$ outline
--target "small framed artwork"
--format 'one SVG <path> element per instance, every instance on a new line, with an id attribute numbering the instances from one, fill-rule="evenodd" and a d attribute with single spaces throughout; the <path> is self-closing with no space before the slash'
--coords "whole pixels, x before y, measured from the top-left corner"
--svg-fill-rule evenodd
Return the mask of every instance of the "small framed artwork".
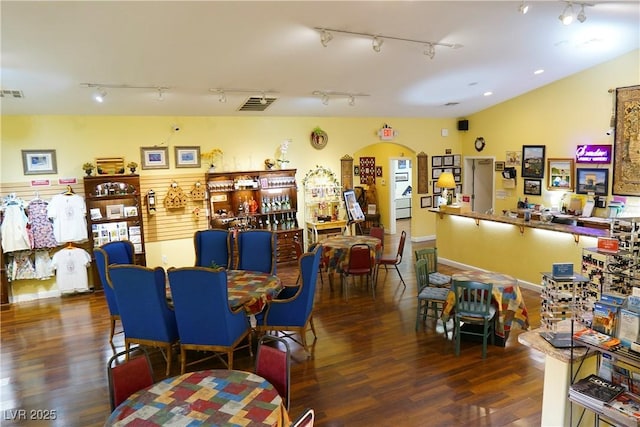
<path id="1" fill-rule="evenodd" d="M 360 167 L 358 165 L 354 165 L 354 176 L 359 176 L 360 174 Z"/>
<path id="2" fill-rule="evenodd" d="M 92 220 L 97 220 L 102 219 L 102 216 L 100 208 L 91 208 L 90 211 L 90 215 Z"/>
<path id="3" fill-rule="evenodd" d="M 432 207 L 432 197 L 430 196 L 421 196 L 420 199 L 421 208 L 428 208 Z"/>
<path id="4" fill-rule="evenodd" d="M 123 212 L 124 206 L 121 204 L 117 205 L 107 205 L 106 208 L 106 215 L 108 219 L 119 219 L 123 217 Z"/>
<path id="5" fill-rule="evenodd" d="M 22 150 L 23 171 L 24 175 L 53 174 L 57 173 L 56 150 Z"/>
<path id="6" fill-rule="evenodd" d="M 409 180 L 408 173 L 406 172 L 402 172 L 404 173 L 396 173 L 395 176 L 395 182 L 404 182 Z"/>
<path id="7" fill-rule="evenodd" d="M 448 155 L 443 157 L 443 165 L 446 166 L 453 166 L 454 164 L 454 156 L 452 155 Z"/>
<path id="8" fill-rule="evenodd" d="M 521 176 L 524 178 L 536 178 L 541 179 L 544 177 L 545 159 L 545 145 L 524 145 L 522 153 L 522 171 Z"/>
<path id="9" fill-rule="evenodd" d="M 441 188 L 437 186 L 437 181 L 434 180 L 432 184 L 433 189 L 433 193 L 434 195 L 438 195 L 441 194 Z"/>
<path id="10" fill-rule="evenodd" d="M 461 155 L 457 154 L 455 155 L 453 155 L 453 166 L 458 167 L 462 166 L 461 165 Z"/>
<path id="11" fill-rule="evenodd" d="M 608 181 L 609 169 L 581 168 L 576 168 L 576 193 L 581 194 L 588 194 L 592 193 L 598 196 L 608 196 Z"/>
<path id="12" fill-rule="evenodd" d="M 439 168 L 433 168 L 432 171 L 432 178 L 437 180 L 441 174 L 443 170 Z"/>
<path id="13" fill-rule="evenodd" d="M 375 169 L 375 173 L 376 177 L 382 177 L 383 173 L 383 171 L 382 166 L 376 166 Z"/>
<path id="14" fill-rule="evenodd" d="M 460 184 L 456 184 L 456 194 L 462 194 L 462 185 Z"/>
<path id="15" fill-rule="evenodd" d="M 198 168 L 201 166 L 200 153 L 200 146 L 175 146 L 175 168 Z"/>
<path id="16" fill-rule="evenodd" d="M 501 161 L 496 161 L 494 165 L 495 169 L 495 171 L 504 171 L 505 167 L 505 162 Z"/>
<path id="17" fill-rule="evenodd" d="M 442 165 L 442 156 L 432 156 L 432 167 L 441 167 Z"/>
<path id="18" fill-rule="evenodd" d="M 527 195 L 541 195 L 541 182 L 543 181 L 536 179 L 524 179 L 524 194 Z"/>
<path id="19" fill-rule="evenodd" d="M 459 174 L 453 174 L 454 178 L 454 181 L 457 183 L 461 182 L 461 175 Z"/>
<path id="20" fill-rule="evenodd" d="M 506 158 L 505 167 L 513 167 L 520 166 L 521 164 L 522 153 L 518 151 L 506 151 Z"/>
<path id="21" fill-rule="evenodd" d="M 407 167 L 407 160 L 398 160 L 398 169 L 406 169 Z"/>
<path id="22" fill-rule="evenodd" d="M 124 216 L 127 217 L 134 217 L 138 216 L 138 210 L 136 206 L 128 206 L 124 207 Z"/>
<path id="23" fill-rule="evenodd" d="M 574 178 L 573 174 L 574 166 L 574 159 L 547 159 L 547 190 L 556 190 L 573 191 L 574 185 Z"/>
<path id="24" fill-rule="evenodd" d="M 169 169 L 168 152 L 168 147 L 141 147 L 141 165 L 142 169 Z"/>

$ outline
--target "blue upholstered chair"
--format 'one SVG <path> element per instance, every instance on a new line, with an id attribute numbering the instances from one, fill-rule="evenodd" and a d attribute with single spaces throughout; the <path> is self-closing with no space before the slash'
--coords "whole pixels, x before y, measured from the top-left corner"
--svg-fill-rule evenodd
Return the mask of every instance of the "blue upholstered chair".
<path id="1" fill-rule="evenodd" d="M 208 230 L 199 230 L 194 233 L 195 262 L 195 266 L 206 267 L 211 267 L 213 262 L 219 266 L 228 269 L 232 268 L 233 240 L 233 235 L 228 230 L 216 229 L 210 229 Z"/>
<path id="2" fill-rule="evenodd" d="M 199 267 L 169 268 L 168 273 L 180 339 L 181 365 L 181 373 L 185 372 L 186 366 L 218 356 L 224 362 L 218 354 L 222 352 L 227 354 L 227 365 L 229 369 L 233 369 L 233 355 L 235 350 L 239 348 L 239 344 L 246 338 L 251 353 L 251 331 L 248 319 L 242 308 L 232 312 L 229 306 L 227 284 L 227 274 L 225 270 L 215 271 L 208 268 Z M 188 350 L 214 352 L 214 355 L 187 364 L 186 355 Z"/>
<path id="3" fill-rule="evenodd" d="M 276 275 L 276 233 L 265 230 L 248 230 L 237 233 L 238 257 L 238 262 L 237 269 L 242 270 L 257 271 L 267 273 L 272 275 Z"/>
<path id="4" fill-rule="evenodd" d="M 306 330 L 310 326 L 315 338 L 316 334 L 313 322 L 312 313 L 320 261 L 322 254 L 322 245 L 317 245 L 312 252 L 303 253 L 299 262 L 302 279 L 302 283 L 294 295 L 287 299 L 275 299 L 269 302 L 263 316 L 257 316 L 257 330 L 263 332 L 281 332 L 287 337 L 297 342 L 310 354 L 306 341 Z M 297 333 L 300 337 L 300 341 L 293 338 L 292 333 Z"/>
<path id="5" fill-rule="evenodd" d="M 487 338 L 491 338 L 492 345 L 494 342 L 494 327 L 496 308 L 492 303 L 492 293 L 493 285 L 471 281 L 459 281 L 453 280 L 453 289 L 456 295 L 455 318 L 454 324 L 455 330 L 455 352 L 457 357 L 460 352 L 460 347 L 461 335 L 464 334 L 482 337 L 482 358 L 486 358 L 487 348 Z M 483 326 L 481 331 L 467 330 L 461 328 L 461 322 L 468 324 L 474 324 Z"/>
<path id="6" fill-rule="evenodd" d="M 125 334 L 125 349 L 128 351 L 132 343 L 155 347 L 160 347 L 167 361 L 166 376 L 170 373 L 172 357 L 172 346 L 178 342 L 178 331 L 174 311 L 167 305 L 165 272 L 162 267 L 150 268 L 134 265 L 120 265 L 110 264 L 107 269 L 108 275 L 114 290 Z"/>
<path id="7" fill-rule="evenodd" d="M 110 314 L 110 338 L 109 342 L 113 343 L 116 321 L 120 321 L 120 315 L 115 295 L 107 276 L 107 266 L 111 264 L 134 264 L 134 249 L 133 244 L 129 241 L 113 241 L 93 250 L 95 263 L 107 303 Z"/>

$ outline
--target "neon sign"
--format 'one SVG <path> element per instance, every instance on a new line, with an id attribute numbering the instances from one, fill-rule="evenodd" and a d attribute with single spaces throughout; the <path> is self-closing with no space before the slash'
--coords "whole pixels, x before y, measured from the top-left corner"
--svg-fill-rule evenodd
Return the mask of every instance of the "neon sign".
<path id="1" fill-rule="evenodd" d="M 611 157 L 612 145 L 588 145 L 578 145 L 576 149 L 576 163 L 606 164 L 611 163 Z"/>

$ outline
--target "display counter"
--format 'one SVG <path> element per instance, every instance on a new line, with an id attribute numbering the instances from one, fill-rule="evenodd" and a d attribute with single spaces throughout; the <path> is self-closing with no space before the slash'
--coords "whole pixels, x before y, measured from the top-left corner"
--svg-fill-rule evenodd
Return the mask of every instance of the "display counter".
<path id="1" fill-rule="evenodd" d="M 334 221 L 318 222 L 308 221 L 306 222 L 307 238 L 307 243 L 316 243 L 320 241 L 320 236 L 325 236 L 345 234 L 344 233 L 347 227 L 347 220 L 338 220 Z"/>
<path id="2" fill-rule="evenodd" d="M 609 237 L 609 231 L 604 229 L 531 220 L 503 215 L 493 215 L 470 212 L 455 213 L 431 209 L 436 215 L 436 235 L 439 261 L 459 268 L 495 271 L 516 277 L 521 285 L 534 289 L 540 290 L 540 272 L 549 270 L 554 262 L 572 262 L 576 271 L 581 271 L 582 249 L 597 246 L 597 237 Z"/>

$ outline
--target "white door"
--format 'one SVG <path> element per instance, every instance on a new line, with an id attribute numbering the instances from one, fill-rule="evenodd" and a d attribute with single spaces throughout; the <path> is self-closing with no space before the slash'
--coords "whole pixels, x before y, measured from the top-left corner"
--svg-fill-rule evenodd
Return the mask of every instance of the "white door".
<path id="1" fill-rule="evenodd" d="M 485 213 L 494 208 L 494 196 L 493 192 L 494 186 L 494 157 L 465 157 L 465 166 L 463 178 L 463 193 L 471 195 L 472 211 L 480 213 Z"/>

